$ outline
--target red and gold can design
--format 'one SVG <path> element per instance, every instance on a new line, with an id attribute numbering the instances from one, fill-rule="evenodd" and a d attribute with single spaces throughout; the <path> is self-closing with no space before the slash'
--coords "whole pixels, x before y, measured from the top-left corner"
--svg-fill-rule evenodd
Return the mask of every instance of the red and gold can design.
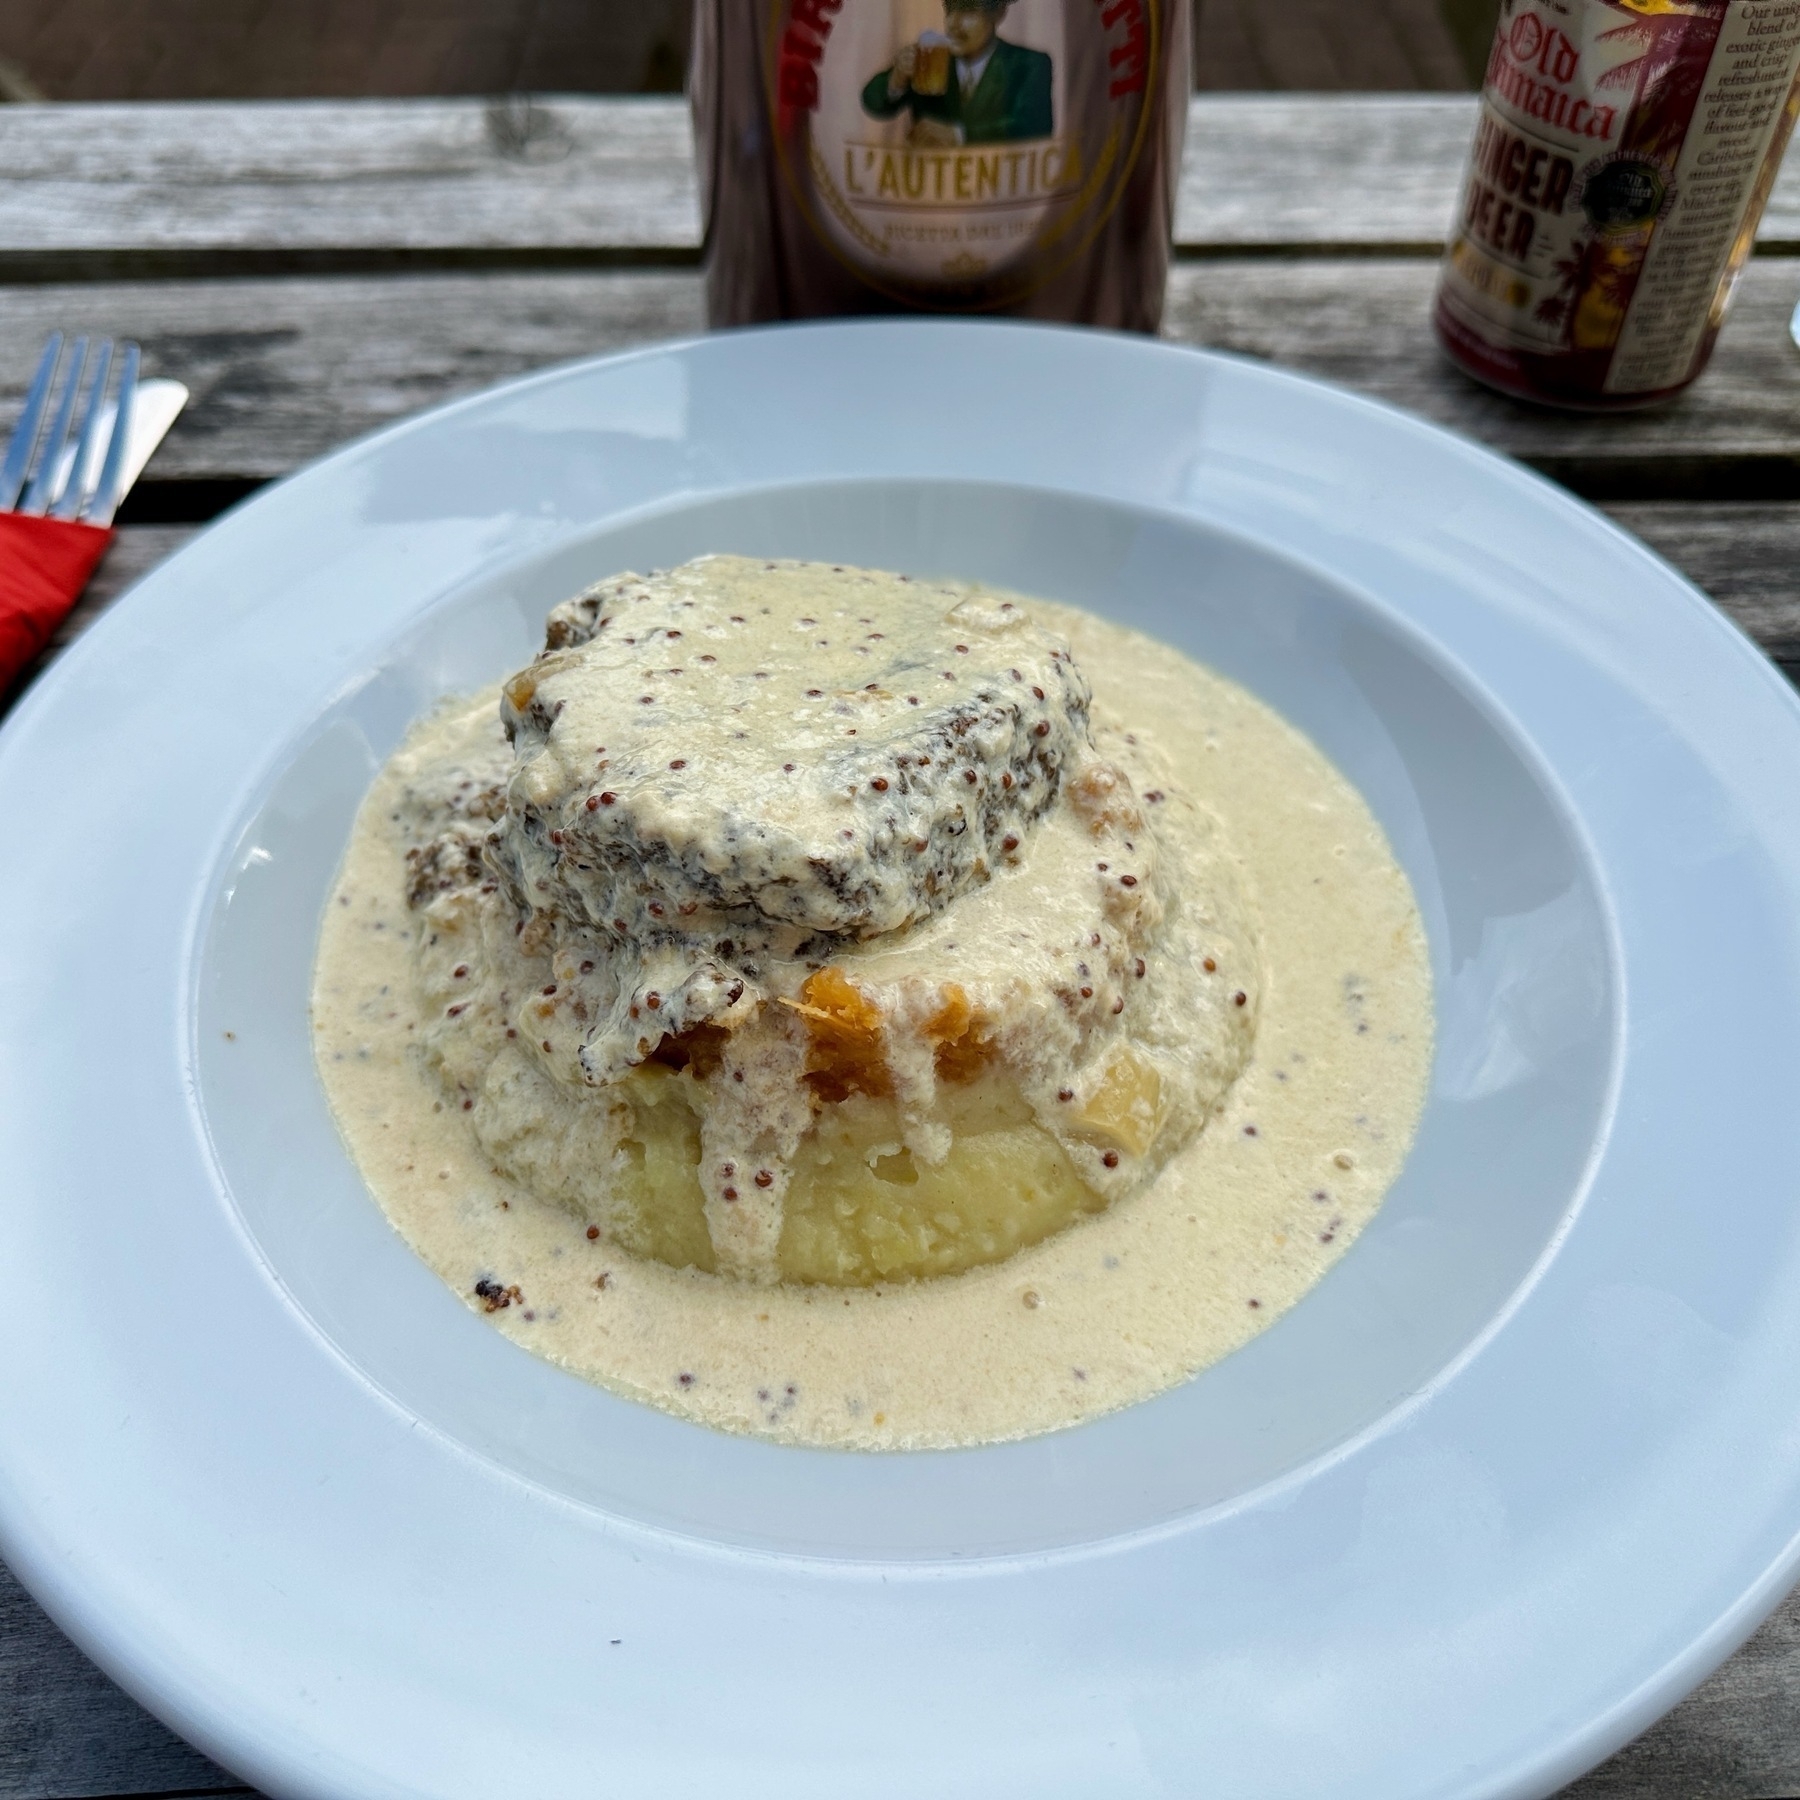
<path id="1" fill-rule="evenodd" d="M 1503 0 L 1458 215 L 1439 286 L 1434 322 L 1445 347 L 1471 374 L 1506 392 L 1554 404 L 1601 410 L 1647 404 L 1679 392 L 1705 367 L 1800 105 L 1800 0 Z"/>
<path id="2" fill-rule="evenodd" d="M 1190 0 L 699 0 L 693 96 L 703 181 L 709 309 L 713 324 L 865 311 L 989 312 L 1154 330 L 1160 315 L 1185 114 Z"/>

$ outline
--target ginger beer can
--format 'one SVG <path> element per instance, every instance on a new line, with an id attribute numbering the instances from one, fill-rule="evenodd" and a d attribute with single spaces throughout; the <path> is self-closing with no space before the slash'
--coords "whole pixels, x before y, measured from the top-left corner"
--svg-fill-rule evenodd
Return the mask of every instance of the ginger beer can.
<path id="1" fill-rule="evenodd" d="M 1676 394 L 1700 373 L 1712 349 L 1800 106 L 1800 0 L 1505 0 L 1486 70 L 1477 129 L 1437 295 L 1434 325 L 1449 354 L 1471 374 L 1504 391 L 1536 401 L 1598 411 L 1649 404 Z"/>

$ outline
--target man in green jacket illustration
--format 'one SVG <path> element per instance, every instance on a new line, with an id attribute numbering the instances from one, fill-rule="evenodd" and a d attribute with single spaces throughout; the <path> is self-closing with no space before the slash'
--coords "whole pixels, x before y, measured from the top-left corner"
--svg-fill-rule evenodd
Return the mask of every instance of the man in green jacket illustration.
<path id="1" fill-rule="evenodd" d="M 1053 134 L 1052 61 L 1050 55 L 1009 42 L 996 35 L 1012 0 L 945 0 L 945 37 L 948 41 L 948 75 L 932 70 L 933 47 L 926 41 L 901 47 L 891 68 L 877 73 L 862 90 L 862 106 L 873 118 L 888 119 L 910 111 L 913 143 L 936 147 L 1046 138 Z"/>

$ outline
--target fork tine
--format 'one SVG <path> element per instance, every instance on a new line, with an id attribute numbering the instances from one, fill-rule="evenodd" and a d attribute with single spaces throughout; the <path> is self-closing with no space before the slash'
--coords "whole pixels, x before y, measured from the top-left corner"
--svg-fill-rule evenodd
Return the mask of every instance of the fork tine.
<path id="1" fill-rule="evenodd" d="M 91 358 L 93 366 L 75 448 L 66 458 L 69 465 L 62 491 L 50 509 L 50 516 L 70 520 L 79 520 L 89 500 L 100 449 L 100 432 L 104 424 L 110 423 L 104 401 L 113 352 L 112 340 L 103 338 L 97 343 Z"/>
<path id="2" fill-rule="evenodd" d="M 9 442 L 4 462 L 0 464 L 0 511 L 12 510 L 28 474 L 43 414 L 63 347 L 63 334 L 56 330 L 48 339 L 26 398 L 25 406 Z"/>
<path id="3" fill-rule="evenodd" d="M 35 473 L 19 506 L 21 512 L 43 514 L 55 497 L 63 450 L 66 442 L 87 359 L 88 340 L 84 337 L 76 340 L 71 348 L 70 367 L 48 431 L 41 445 Z"/>
<path id="4" fill-rule="evenodd" d="M 140 351 L 137 343 L 128 341 L 123 345 L 121 370 L 112 435 L 87 517 L 92 524 L 109 525 L 123 498 L 127 478 L 125 468 L 131 434 L 139 371 Z"/>

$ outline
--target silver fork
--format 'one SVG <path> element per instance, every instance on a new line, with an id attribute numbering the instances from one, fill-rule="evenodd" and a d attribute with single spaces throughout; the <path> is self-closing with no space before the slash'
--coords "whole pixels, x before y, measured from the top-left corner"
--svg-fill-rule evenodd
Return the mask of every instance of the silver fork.
<path id="1" fill-rule="evenodd" d="M 139 400 L 139 347 L 130 341 L 121 346 L 116 393 L 108 400 L 108 386 L 115 358 L 112 340 L 76 338 L 65 358 L 63 333 L 55 332 L 46 345 L 0 469 L 0 509 L 106 527 L 138 472 L 129 466 L 134 416 Z"/>

